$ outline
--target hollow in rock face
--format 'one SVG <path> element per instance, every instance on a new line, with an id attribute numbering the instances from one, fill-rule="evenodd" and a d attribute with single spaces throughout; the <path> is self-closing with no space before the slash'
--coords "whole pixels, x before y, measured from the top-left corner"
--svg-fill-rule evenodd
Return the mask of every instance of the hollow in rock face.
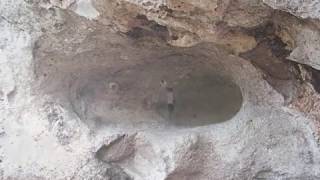
<path id="1" fill-rule="evenodd" d="M 192 57 L 181 55 L 173 55 L 161 58 L 150 63 L 146 62 L 137 66 L 128 67 L 113 74 L 103 73 L 99 73 L 87 76 L 88 81 L 78 86 L 76 92 L 76 98 L 73 102 L 78 114 L 82 114 L 84 119 L 90 124 L 97 126 L 102 124 L 137 123 L 148 123 L 153 122 L 185 127 L 200 126 L 217 123 L 231 119 L 239 110 L 242 104 L 242 96 L 240 88 L 232 82 L 230 78 L 225 75 L 219 74 L 217 67 L 209 67 L 199 61 L 195 61 Z"/>

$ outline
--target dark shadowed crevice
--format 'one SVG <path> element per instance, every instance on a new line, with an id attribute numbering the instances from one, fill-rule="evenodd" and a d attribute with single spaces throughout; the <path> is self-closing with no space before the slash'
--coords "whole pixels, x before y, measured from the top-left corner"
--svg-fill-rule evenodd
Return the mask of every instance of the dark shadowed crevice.
<path id="1" fill-rule="evenodd" d="M 248 34 L 254 36 L 258 43 L 258 44 L 253 50 L 240 54 L 240 56 L 250 61 L 253 65 L 259 69 L 264 73 L 264 77 L 270 85 L 274 87 L 278 92 L 282 94 L 287 102 L 291 101 L 291 99 L 296 95 L 297 86 L 299 83 L 299 74 L 298 67 L 295 62 L 285 59 L 289 56 L 291 52 L 286 49 L 286 45 L 280 38 L 275 35 L 275 28 L 274 23 L 270 22 L 261 26 L 248 30 Z"/>
<path id="2" fill-rule="evenodd" d="M 305 80 L 311 83 L 316 91 L 319 93 L 320 93 L 320 71 L 313 68 L 307 65 L 301 65 L 309 74 L 309 78 Z"/>
<path id="3" fill-rule="evenodd" d="M 254 36 L 258 43 L 258 45 L 252 50 L 241 54 L 240 56 L 248 60 L 256 67 L 261 70 L 264 74 L 265 78 L 270 85 L 274 87 L 277 91 L 283 95 L 287 103 L 293 100 L 297 96 L 300 86 L 302 82 L 308 82 L 312 84 L 317 92 L 320 92 L 320 75 L 319 71 L 309 66 L 301 64 L 291 61 L 287 58 L 291 52 L 286 48 L 287 44 L 286 44 L 276 35 L 275 31 L 276 27 L 273 23 L 270 22 L 263 25 L 246 31 L 249 35 Z M 309 77 L 306 79 L 302 74 L 300 67 L 301 67 L 307 71 Z"/>
<path id="4" fill-rule="evenodd" d="M 314 69 L 310 72 L 312 72 L 312 77 L 313 77 L 312 81 L 313 87 L 314 85 L 316 91 L 319 93 L 320 93 L 320 72 L 317 70 Z"/>
<path id="5" fill-rule="evenodd" d="M 154 37 L 159 38 L 163 40 L 165 40 L 168 38 L 169 34 L 169 32 L 166 26 L 163 26 L 154 21 L 148 20 L 146 16 L 144 15 L 137 15 L 133 23 L 134 25 L 131 30 L 126 33 L 127 36 L 134 39 L 137 39 L 145 37 Z"/>
<path id="6" fill-rule="evenodd" d="M 143 29 L 138 27 L 134 27 L 134 28 L 127 32 L 126 35 L 130 37 L 130 38 L 137 39 L 143 37 L 146 33 Z"/>

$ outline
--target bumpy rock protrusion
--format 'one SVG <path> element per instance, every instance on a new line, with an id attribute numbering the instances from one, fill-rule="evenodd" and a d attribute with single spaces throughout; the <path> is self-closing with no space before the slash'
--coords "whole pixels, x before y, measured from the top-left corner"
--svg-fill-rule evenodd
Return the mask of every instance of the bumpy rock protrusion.
<path id="1" fill-rule="evenodd" d="M 97 152 L 96 157 L 97 155 L 97 158 L 108 163 L 115 163 L 120 162 L 131 157 L 134 154 L 135 150 L 135 138 L 136 134 L 132 134 L 134 135 L 124 135 L 116 137 L 115 139 L 102 146 Z"/>

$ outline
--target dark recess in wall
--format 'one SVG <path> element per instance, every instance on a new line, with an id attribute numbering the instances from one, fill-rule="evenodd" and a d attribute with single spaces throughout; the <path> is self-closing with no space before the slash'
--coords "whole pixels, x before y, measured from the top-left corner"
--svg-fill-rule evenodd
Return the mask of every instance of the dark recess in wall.
<path id="1" fill-rule="evenodd" d="M 275 33 L 275 26 L 271 21 L 263 25 L 252 29 L 246 30 L 249 35 L 254 36 L 258 43 L 257 47 L 252 50 L 242 54 L 240 56 L 247 59 L 251 61 L 251 63 L 260 69 L 265 73 L 267 81 L 272 85 L 274 80 L 296 80 L 302 81 L 301 74 L 299 67 L 301 65 L 310 73 L 311 77 L 309 81 L 314 87 L 317 92 L 320 93 L 320 71 L 313 68 L 312 67 L 294 62 L 287 59 L 291 52 L 286 49 L 286 45 Z"/>
<path id="2" fill-rule="evenodd" d="M 169 32 L 166 26 L 163 26 L 153 21 L 148 20 L 146 16 L 144 15 L 137 15 L 134 20 L 136 25 L 137 26 L 132 27 L 132 29 L 126 33 L 126 35 L 134 39 L 137 39 L 145 37 L 157 37 L 161 39 L 161 40 L 165 40 L 168 38 L 169 34 Z"/>

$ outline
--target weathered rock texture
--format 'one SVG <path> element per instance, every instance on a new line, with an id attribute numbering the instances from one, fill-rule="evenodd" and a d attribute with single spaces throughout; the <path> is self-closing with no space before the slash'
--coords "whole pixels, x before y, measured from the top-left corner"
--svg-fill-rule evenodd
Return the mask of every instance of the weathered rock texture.
<path id="1" fill-rule="evenodd" d="M 107 25 L 111 24 L 116 25 L 117 30 L 123 32 L 131 32 L 135 33 L 151 30 L 146 26 L 150 20 L 166 28 L 150 27 L 156 31 L 168 31 L 168 35 L 165 37 L 169 43 L 175 46 L 189 47 L 201 42 L 213 42 L 226 48 L 236 54 L 248 51 L 254 48 L 257 44 L 256 39 L 246 32 L 250 29 L 265 25 L 272 22 L 278 25 L 278 36 L 282 38 L 284 42 L 288 43 L 288 47 L 293 51 L 288 59 L 290 59 L 313 67 L 319 69 L 319 53 L 319 30 L 318 11 L 320 4 L 316 1 L 305 2 L 303 1 L 264 1 L 269 5 L 274 8 L 290 12 L 298 17 L 298 18 L 282 13 L 276 11 L 267 6 L 261 1 L 242 0 L 240 1 L 195 1 L 191 0 L 187 1 L 149 1 L 119 0 L 115 1 L 105 0 L 97 0 L 93 2 L 100 15 L 96 19 Z M 314 18 L 314 20 L 298 20 L 299 17 L 305 18 Z"/>
<path id="2" fill-rule="evenodd" d="M 319 42 L 319 23 L 316 21 L 306 20 L 302 20 L 292 16 L 283 13 L 279 13 L 274 17 L 277 28 L 277 34 L 287 45 L 287 49 L 292 51 L 288 58 L 299 63 L 305 64 L 311 66 L 316 69 L 320 69 L 318 57 L 319 57 L 319 47 L 320 49 Z"/>
<path id="3" fill-rule="evenodd" d="M 201 180 L 226 179 L 320 179 L 319 122 L 319 99 L 317 77 L 319 66 L 319 27 L 316 1 L 256 1 L 250 0 L 226 1 L 132 0 L 65 0 L 59 1 L 31 0 L 1 0 L 0 8 L 0 179 L 95 179 L 180 180 L 197 179 Z M 181 79 L 185 81 L 203 72 L 220 77 L 215 82 L 228 85 L 231 93 L 241 91 L 239 101 L 241 106 L 230 106 L 231 112 L 223 103 L 215 107 L 226 113 L 224 117 L 230 116 L 228 121 L 217 123 L 186 126 L 177 126 L 161 112 L 162 105 L 160 81 L 164 79 L 173 87 Z M 287 55 L 296 63 L 286 60 Z M 197 87 L 197 82 L 190 82 L 195 85 L 186 87 Z M 199 118 L 196 113 L 192 118 Z M 288 12 L 281 12 L 272 8 Z"/>
<path id="4" fill-rule="evenodd" d="M 269 5 L 275 9 L 278 9 L 289 12 L 295 15 L 296 16 L 304 18 L 308 18 L 319 19 L 320 17 L 320 12 L 319 14 L 320 6 L 320 2 L 318 1 L 308 0 L 304 1 L 292 0 L 263 0 L 265 3 Z"/>
<path id="5" fill-rule="evenodd" d="M 284 42 L 288 43 L 288 47 L 292 50 L 291 56 L 290 54 L 289 59 L 301 63 L 309 65 L 319 70 L 320 69 L 319 62 L 319 33 L 320 21 L 319 23 L 320 13 L 319 11 L 320 7 L 320 3 L 317 1 L 278 1 L 264 0 L 265 3 L 276 9 L 288 12 L 296 16 L 297 18 L 283 14 L 283 13 L 275 17 L 276 20 L 279 24 L 279 30 L 278 35 L 282 38 Z M 299 19 L 302 18 L 303 20 Z"/>
<path id="6" fill-rule="evenodd" d="M 131 31 L 136 28 L 140 28 L 143 23 L 138 17 L 143 16 L 150 21 L 154 21 L 160 25 L 166 27 L 169 33 L 168 42 L 173 45 L 186 47 L 194 45 L 202 41 L 207 42 L 213 42 L 227 47 L 235 53 L 246 51 L 252 49 L 256 44 L 255 39 L 242 31 L 242 28 L 248 28 L 255 27 L 264 23 L 270 19 L 272 10 L 260 1 L 250 1 L 246 0 L 238 1 L 155 1 L 141 1 L 119 0 L 115 1 L 103 0 L 94 1 L 94 3 L 101 15 L 97 19 L 106 24 L 114 23 L 120 31 L 125 32 Z"/>

